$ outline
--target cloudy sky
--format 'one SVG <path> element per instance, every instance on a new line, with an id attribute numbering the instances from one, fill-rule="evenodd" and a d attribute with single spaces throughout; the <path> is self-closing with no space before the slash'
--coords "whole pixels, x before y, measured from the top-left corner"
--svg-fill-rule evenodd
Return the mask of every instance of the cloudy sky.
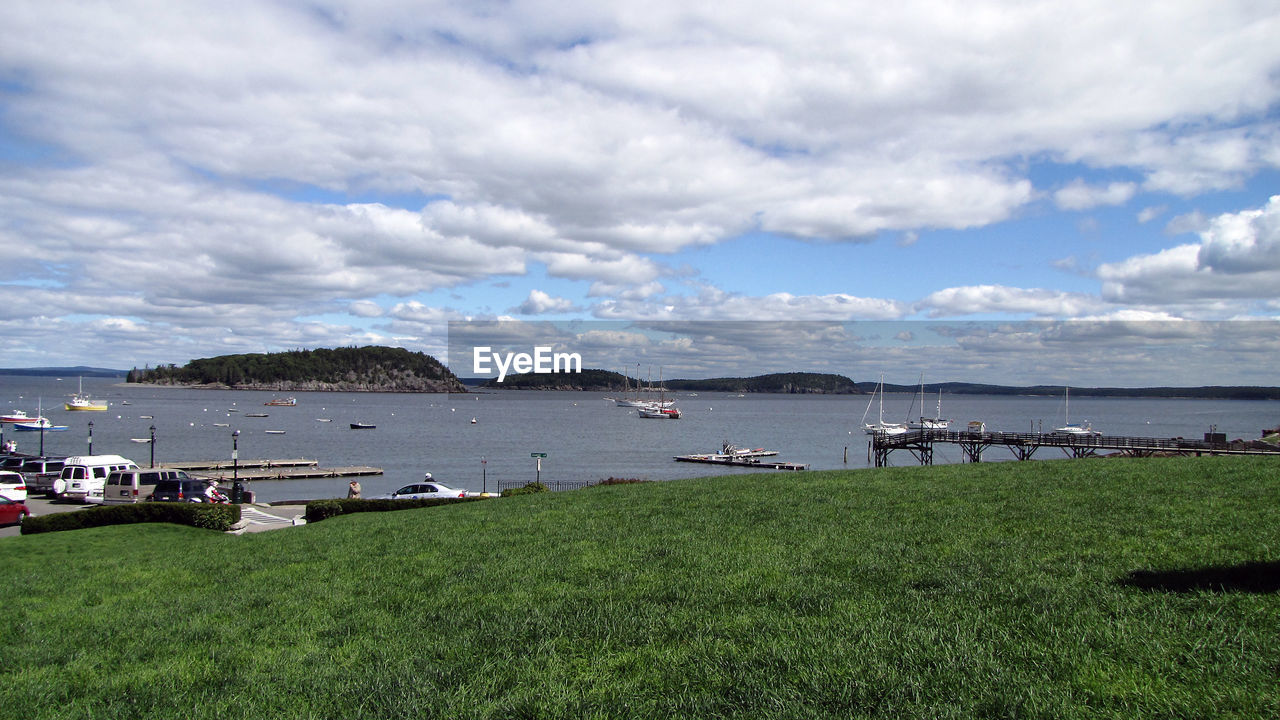
<path id="1" fill-rule="evenodd" d="M 1280 306 L 1280 12 L 1273 1 L 1114 2 L 739 2 L 702 10 L 666 0 L 399 2 L 395 0 L 48 3 L 8 0 L 0 27 L 0 239 L 6 270 L 0 282 L 0 367 L 84 365 L 125 368 L 231 353 L 386 343 L 446 356 L 450 320 L 752 322 L 786 333 L 765 321 L 885 322 L 907 349 L 931 328 L 1028 321 L 1108 321 L 1133 331 L 1130 352 L 1153 336 L 1198 338 L 1207 321 L 1230 320 L 1245 328 L 1212 333 L 1217 360 L 1251 367 L 1280 348 L 1274 325 Z M 1095 333 L 1064 333 L 1053 323 L 1055 338 L 1078 337 L 1081 346 L 1053 345 L 1045 363 L 1100 344 Z M 970 372 L 935 380 L 990 380 L 976 362 Z M 912 382 L 920 369 L 898 366 L 893 381 Z M 813 365 L 841 372 L 838 356 Z"/>

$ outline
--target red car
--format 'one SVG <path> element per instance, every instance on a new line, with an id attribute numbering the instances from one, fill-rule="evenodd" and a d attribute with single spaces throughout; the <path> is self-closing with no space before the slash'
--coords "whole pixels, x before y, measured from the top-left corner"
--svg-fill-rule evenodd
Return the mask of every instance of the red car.
<path id="1" fill-rule="evenodd" d="M 20 524 L 30 513 L 25 503 L 8 499 L 0 496 L 0 525 L 11 525 Z"/>

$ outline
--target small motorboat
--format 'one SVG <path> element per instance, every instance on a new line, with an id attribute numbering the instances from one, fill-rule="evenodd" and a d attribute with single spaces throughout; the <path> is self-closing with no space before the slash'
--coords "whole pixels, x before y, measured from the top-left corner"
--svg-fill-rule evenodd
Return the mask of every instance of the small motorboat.
<path id="1" fill-rule="evenodd" d="M 369 423 L 358 422 L 350 423 L 350 429 L 375 429 L 376 425 Z"/>
<path id="2" fill-rule="evenodd" d="M 65 425 L 53 425 L 47 418 L 43 417 L 33 418 L 25 422 L 18 422 L 12 423 L 14 429 L 24 431 L 41 431 L 52 432 L 65 431 L 69 427 Z"/>

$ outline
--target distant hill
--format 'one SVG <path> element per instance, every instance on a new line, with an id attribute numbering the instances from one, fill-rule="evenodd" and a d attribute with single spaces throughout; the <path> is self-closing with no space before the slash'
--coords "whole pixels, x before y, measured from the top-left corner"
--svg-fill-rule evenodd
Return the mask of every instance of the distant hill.
<path id="1" fill-rule="evenodd" d="M 870 394 L 878 383 L 870 381 L 856 382 L 842 375 L 797 372 L 772 374 L 739 378 L 717 378 L 697 380 L 679 379 L 664 380 L 666 391 L 697 392 L 811 394 Z M 584 369 L 581 374 L 532 374 L 508 375 L 501 384 L 492 379 L 468 378 L 467 384 L 485 388 L 523 390 L 576 390 L 606 392 L 622 392 L 624 387 L 635 389 L 637 380 L 612 371 Z M 1280 387 L 1228 386 L 1126 388 L 1071 386 L 1071 395 L 1082 397 L 1146 397 L 1280 400 Z M 1011 386 L 957 382 L 925 384 L 925 394 L 933 395 L 941 388 L 943 394 L 1062 396 L 1065 389 L 1062 385 Z M 917 393 L 921 386 L 885 384 L 885 391 L 891 393 Z"/>
<path id="2" fill-rule="evenodd" d="M 26 368 L 0 368 L 0 375 L 42 376 L 61 377 L 124 377 L 128 374 L 126 370 L 107 369 L 81 366 L 73 367 L 48 367 Z"/>
<path id="3" fill-rule="evenodd" d="M 451 392 L 467 392 L 457 377 L 432 356 L 399 348 L 369 346 L 330 349 L 300 350 L 277 353 L 229 355 L 193 360 L 183 367 L 171 365 L 140 370 L 135 368 L 126 375 L 129 383 L 218 387 L 241 389 L 262 389 L 278 391 Z"/>
<path id="4" fill-rule="evenodd" d="M 662 383 L 667 391 L 704 392 L 815 394 L 855 394 L 859 392 L 851 379 L 838 375 L 814 373 L 779 373 L 743 378 L 717 378 L 701 380 L 667 380 Z M 648 382 L 627 377 L 617 372 L 595 369 L 585 369 L 579 373 L 532 374 L 508 375 L 501 384 L 494 379 L 483 383 L 482 387 L 500 389 L 537 390 L 579 390 L 609 392 L 622 392 L 627 388 L 633 389 Z"/>

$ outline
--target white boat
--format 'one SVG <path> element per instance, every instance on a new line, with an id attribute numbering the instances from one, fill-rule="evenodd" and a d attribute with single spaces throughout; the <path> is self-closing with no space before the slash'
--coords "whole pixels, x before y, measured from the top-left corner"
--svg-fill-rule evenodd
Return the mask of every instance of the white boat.
<path id="1" fill-rule="evenodd" d="M 937 404 L 934 417 L 928 418 L 922 416 L 916 421 L 912 421 L 907 424 L 910 429 L 936 430 L 943 430 L 949 428 L 951 420 L 942 418 L 940 409 L 941 405 L 941 398 L 942 390 L 939 386 Z M 921 378 L 920 399 L 923 413 L 924 391 L 923 374 L 921 374 Z"/>
<path id="2" fill-rule="evenodd" d="M 93 402 L 88 396 L 83 393 L 81 378 L 78 388 L 78 392 L 68 401 L 64 405 L 65 410 L 70 411 L 104 411 L 108 409 L 108 403 L 102 402 L 101 403 Z"/>
<path id="3" fill-rule="evenodd" d="M 1089 422 L 1081 423 L 1071 423 L 1069 420 L 1069 385 L 1064 390 L 1065 416 L 1065 423 L 1062 427 L 1055 428 L 1054 433 L 1062 435 L 1083 436 L 1090 436 L 1101 435 L 1101 432 L 1093 430 Z"/>
<path id="4" fill-rule="evenodd" d="M 883 419 L 883 373 L 869 401 L 862 420 L 864 431 L 871 435 L 897 435 L 907 433 L 907 427 L 900 423 L 886 423 Z M 872 423 L 865 422 L 872 404 L 876 399 L 879 394 L 879 412 L 877 422 Z"/>
<path id="5" fill-rule="evenodd" d="M 12 411 L 12 413 L 0 416 L 0 423 L 22 423 L 36 420 L 36 418 L 29 416 L 25 411 L 19 410 Z"/>

